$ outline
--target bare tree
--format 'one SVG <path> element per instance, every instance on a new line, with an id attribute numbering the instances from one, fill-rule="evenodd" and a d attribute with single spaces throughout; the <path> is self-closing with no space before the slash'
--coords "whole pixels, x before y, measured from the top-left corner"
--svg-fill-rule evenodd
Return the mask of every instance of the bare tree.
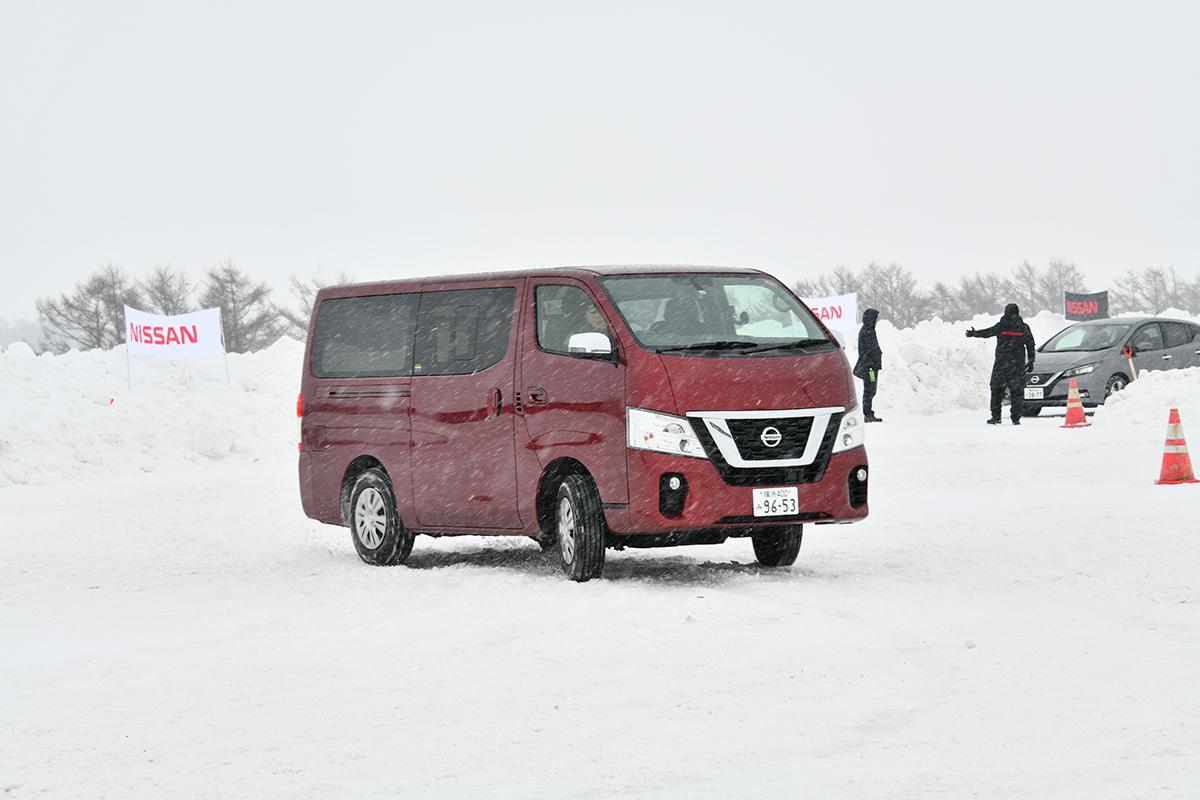
<path id="1" fill-rule="evenodd" d="M 915 278 L 909 271 L 894 263 L 885 267 L 872 262 L 863 270 L 860 304 L 863 308 L 872 307 L 879 310 L 883 318 L 889 320 L 898 327 L 909 327 L 928 316 L 928 301 L 925 295 L 918 291 Z"/>
<path id="2" fill-rule="evenodd" d="M 256 283 L 234 266 L 232 261 L 226 261 L 206 271 L 200 303 L 205 308 L 220 307 L 226 350 L 239 353 L 260 349 L 274 342 L 282 332 L 278 311 L 270 301 L 270 290 L 266 283 Z"/>
<path id="3" fill-rule="evenodd" d="M 292 274 L 289 284 L 289 293 L 295 298 L 296 304 L 291 309 L 280 306 L 276 307 L 278 314 L 283 318 L 287 334 L 298 339 L 306 339 L 314 303 L 317 294 L 323 287 L 353 282 L 353 278 L 343 271 L 330 281 L 319 267 L 315 274 L 306 280 Z"/>
<path id="4" fill-rule="evenodd" d="M 78 285 L 70 295 L 64 293 L 58 298 L 41 298 L 36 303 L 39 319 L 49 347 L 58 353 L 73 347 L 83 349 L 110 348 L 124 341 L 124 306 L 140 307 L 142 303 L 141 295 L 135 283 L 121 270 L 114 265 L 106 264 Z"/>
<path id="5" fill-rule="evenodd" d="M 1041 276 L 1037 269 L 1026 260 L 1013 270 L 1012 287 L 1013 287 L 1012 302 L 1017 302 L 1026 314 L 1033 314 L 1044 308 L 1039 287 Z"/>
<path id="6" fill-rule="evenodd" d="M 183 271 L 174 269 L 169 266 L 157 266 L 143 279 L 138 283 L 149 307 L 146 310 L 166 315 L 173 315 L 186 313 L 191 310 L 190 297 L 193 291 L 193 286 Z"/>
<path id="7" fill-rule="evenodd" d="M 941 281 L 935 283 L 927 298 L 929 314 L 948 322 L 957 321 L 968 318 L 963 312 L 961 303 L 955 290 Z"/>
<path id="8" fill-rule="evenodd" d="M 1058 259 L 1051 259 L 1047 268 L 1038 279 L 1038 290 L 1040 301 L 1040 307 L 1059 313 L 1063 312 L 1064 292 L 1086 292 L 1086 279 L 1074 263 Z"/>
<path id="9" fill-rule="evenodd" d="M 968 319 L 978 314 L 990 314 L 999 313 L 1009 300 L 1017 293 L 1011 282 L 994 273 L 984 274 L 977 273 L 974 275 L 961 278 L 957 292 L 962 312 Z"/>

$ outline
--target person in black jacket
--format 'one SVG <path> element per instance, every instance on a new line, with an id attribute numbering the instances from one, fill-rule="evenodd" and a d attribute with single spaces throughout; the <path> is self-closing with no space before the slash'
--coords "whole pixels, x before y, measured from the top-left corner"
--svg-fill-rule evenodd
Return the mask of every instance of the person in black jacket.
<path id="1" fill-rule="evenodd" d="M 862 324 L 858 337 L 858 358 L 852 373 L 863 381 L 862 403 L 865 422 L 880 422 L 883 420 L 873 414 L 873 402 L 877 389 L 878 374 L 882 366 L 882 355 L 876 332 L 876 324 L 879 314 L 876 309 L 867 308 L 862 315 Z"/>
<path id="2" fill-rule="evenodd" d="M 987 424 L 1000 424 L 1002 400 L 1006 388 L 1010 394 L 1012 423 L 1019 426 L 1023 399 L 1024 375 L 1033 371 L 1036 352 L 1035 340 L 1028 325 L 1021 319 L 1017 304 L 1009 304 L 997 324 L 982 330 L 969 329 L 966 333 L 967 337 L 984 338 L 997 337 L 995 358 L 990 381 L 991 403 L 991 417 Z"/>

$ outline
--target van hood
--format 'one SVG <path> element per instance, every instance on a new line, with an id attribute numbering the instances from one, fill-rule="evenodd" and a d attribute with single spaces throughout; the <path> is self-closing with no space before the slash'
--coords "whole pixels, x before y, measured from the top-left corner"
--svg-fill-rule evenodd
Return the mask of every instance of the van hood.
<path id="1" fill-rule="evenodd" d="M 857 401 L 850 381 L 848 364 L 841 350 L 827 353 L 765 357 L 701 357 L 660 355 L 679 413 L 684 414 L 697 411 L 776 410 L 838 406 L 849 407 Z"/>

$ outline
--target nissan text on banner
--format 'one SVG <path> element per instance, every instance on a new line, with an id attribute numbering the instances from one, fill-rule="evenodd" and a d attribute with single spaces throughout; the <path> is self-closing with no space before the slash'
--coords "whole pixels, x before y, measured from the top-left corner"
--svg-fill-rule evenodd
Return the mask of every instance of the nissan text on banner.
<path id="1" fill-rule="evenodd" d="M 1108 318 L 1108 291 L 1092 293 L 1078 293 L 1064 292 L 1064 312 L 1066 319 L 1076 321 Z"/>
<path id="2" fill-rule="evenodd" d="M 822 298 L 805 298 L 805 302 L 822 323 L 837 335 L 843 345 L 849 342 L 854 342 L 858 323 L 857 293 L 850 293 L 844 295 Z"/>
<path id="3" fill-rule="evenodd" d="M 145 356 L 194 357 L 225 354 L 219 308 L 201 310 L 185 314 L 169 316 L 151 314 L 125 306 L 126 340 L 129 355 Z"/>

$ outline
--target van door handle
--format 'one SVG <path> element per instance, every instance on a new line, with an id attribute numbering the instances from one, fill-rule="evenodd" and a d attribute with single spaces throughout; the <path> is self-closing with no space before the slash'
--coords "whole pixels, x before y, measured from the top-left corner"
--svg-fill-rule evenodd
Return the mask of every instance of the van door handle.
<path id="1" fill-rule="evenodd" d="M 494 386 L 489 393 L 489 416 L 499 417 L 502 413 L 503 407 L 502 392 L 500 388 Z"/>
<path id="2" fill-rule="evenodd" d="M 1171 359 L 1172 359 L 1174 355 L 1168 354 L 1162 356 L 1162 359 L 1166 360 Z"/>
<path id="3" fill-rule="evenodd" d="M 545 405 L 548 401 L 548 395 L 545 389 L 540 387 L 531 387 L 527 393 L 527 400 L 529 404 L 536 405 Z"/>

